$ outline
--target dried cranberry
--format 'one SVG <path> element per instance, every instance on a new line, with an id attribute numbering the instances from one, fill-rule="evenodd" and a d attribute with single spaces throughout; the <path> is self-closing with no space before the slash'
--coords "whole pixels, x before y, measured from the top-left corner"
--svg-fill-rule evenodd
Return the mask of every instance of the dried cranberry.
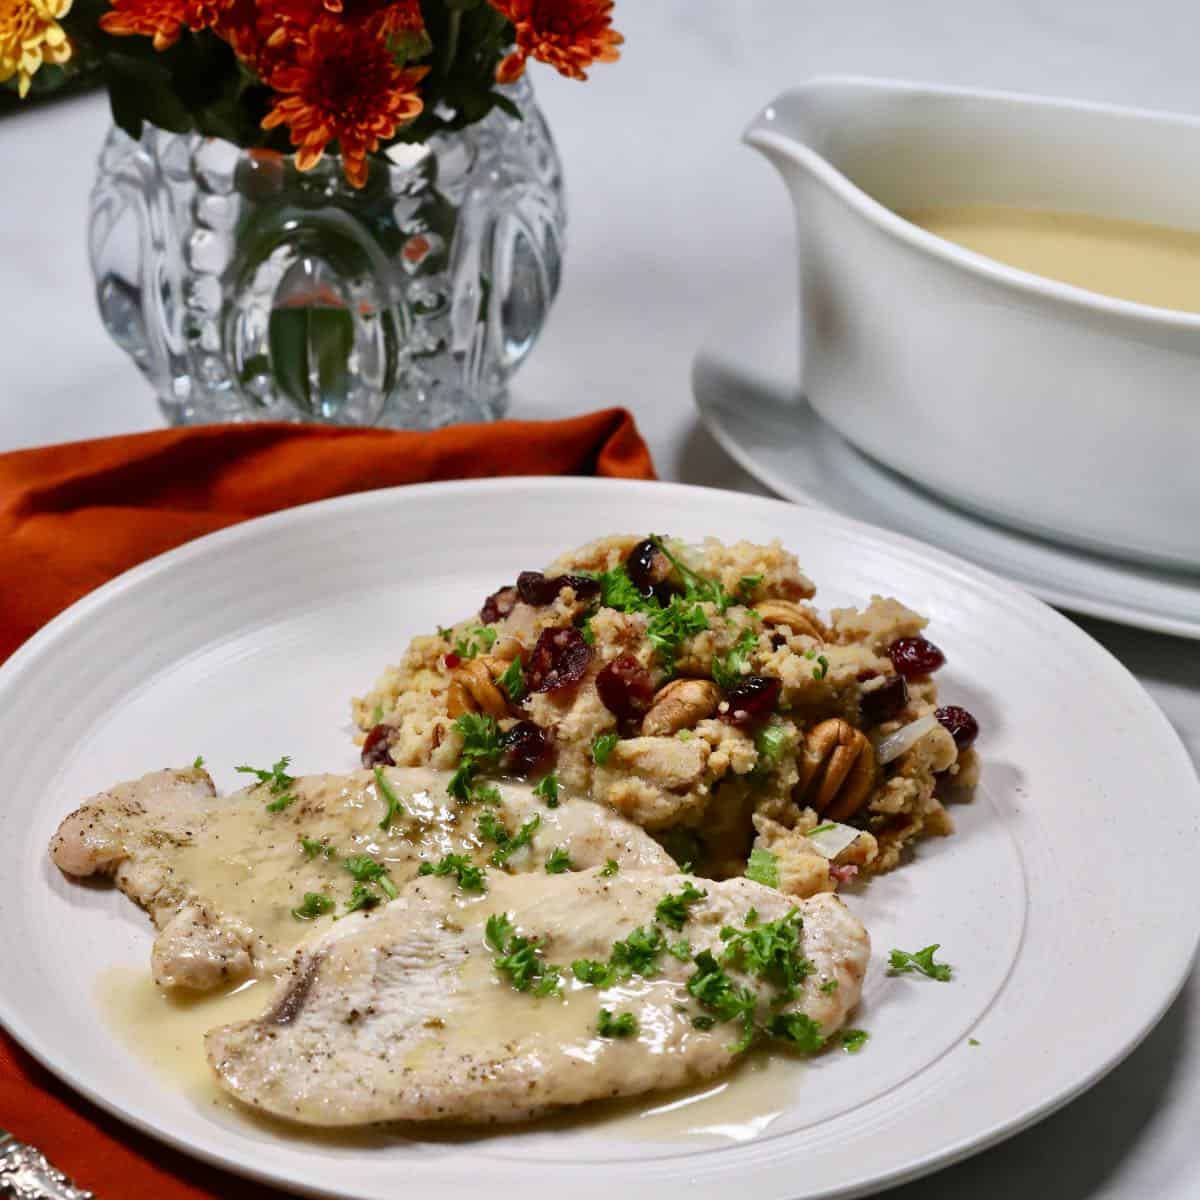
<path id="1" fill-rule="evenodd" d="M 517 723 L 501 737 L 501 744 L 505 750 L 507 769 L 517 775 L 530 775 L 548 756 L 551 749 L 551 740 L 548 732 L 532 721 L 525 720 Z"/>
<path id="2" fill-rule="evenodd" d="M 600 582 L 587 576 L 563 575 L 548 578 L 540 572 L 526 571 L 518 575 L 517 590 L 522 600 L 533 606 L 544 606 L 552 603 L 564 588 L 570 586 L 581 599 L 600 593 Z"/>
<path id="3" fill-rule="evenodd" d="M 376 724 L 368 733 L 361 748 L 361 761 L 364 768 L 373 768 L 377 766 L 395 766 L 394 761 L 390 753 L 389 736 L 393 727 L 383 722 Z"/>
<path id="4" fill-rule="evenodd" d="M 863 718 L 874 725 L 892 719 L 907 705 L 909 697 L 907 684 L 903 676 L 896 674 L 886 678 L 882 684 L 870 690 L 863 690 L 860 695 L 860 706 Z"/>
<path id="5" fill-rule="evenodd" d="M 763 721 L 774 711 L 781 689 L 781 680 L 772 677 L 749 675 L 724 693 L 729 708 L 721 714 L 723 720 L 736 726 L 746 726 Z"/>
<path id="6" fill-rule="evenodd" d="M 449 652 L 444 657 L 444 664 L 447 670 L 453 670 L 460 666 L 462 661 L 461 657 L 457 653 Z"/>
<path id="7" fill-rule="evenodd" d="M 560 587 L 570 586 L 578 598 L 588 598 L 599 595 L 602 590 L 600 580 L 591 577 L 568 574 L 559 578 Z"/>
<path id="8" fill-rule="evenodd" d="M 959 751 L 965 751 L 974 743 L 979 733 L 978 721 L 966 710 L 958 706 L 944 706 L 936 710 L 934 715 L 938 721 L 952 736 Z"/>
<path id="9" fill-rule="evenodd" d="M 554 691 L 579 682 L 585 673 L 592 657 L 592 650 L 578 629 L 569 626 L 543 630 L 529 659 L 525 675 L 527 686 L 530 692 L 538 693 Z"/>
<path id="10" fill-rule="evenodd" d="M 516 587 L 506 585 L 487 597 L 480 611 L 480 617 L 483 624 L 492 624 L 510 615 L 519 595 Z"/>
<path id="11" fill-rule="evenodd" d="M 631 654 L 622 654 L 604 667 L 596 677 L 596 685 L 599 697 L 607 709 L 622 721 L 633 720 L 642 716 L 649 708 L 654 695 L 654 686 L 649 671 Z"/>
<path id="12" fill-rule="evenodd" d="M 649 594 L 657 583 L 661 582 L 669 570 L 669 564 L 653 540 L 647 539 L 635 545 L 625 560 L 625 570 L 636 587 L 644 593 Z"/>
<path id="13" fill-rule="evenodd" d="M 908 680 L 932 673 L 945 664 L 945 655 L 935 644 L 920 636 L 897 639 L 888 649 L 888 654 L 897 672 Z"/>
<path id="14" fill-rule="evenodd" d="M 670 561 L 652 539 L 646 539 L 633 548 L 625 560 L 624 567 L 631 581 L 643 596 L 655 599 L 664 607 L 668 606 L 672 596 L 683 592 L 669 577 L 672 569 Z"/>

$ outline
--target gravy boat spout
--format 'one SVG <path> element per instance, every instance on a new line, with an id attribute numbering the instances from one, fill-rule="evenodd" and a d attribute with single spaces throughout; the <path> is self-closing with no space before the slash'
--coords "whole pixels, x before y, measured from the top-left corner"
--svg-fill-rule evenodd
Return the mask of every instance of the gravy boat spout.
<path id="1" fill-rule="evenodd" d="M 1200 191 L 1200 122 L 1188 117 L 994 92 L 855 78 L 822 78 L 782 94 L 760 111 L 743 136 L 776 166 L 789 188 L 796 213 L 802 385 L 812 407 L 858 449 L 960 505 L 1035 534 L 1109 553 L 1191 571 L 1200 570 L 1200 402 L 1200 314 L 1117 299 L 1011 267 L 926 232 L 901 213 L 978 205 L 1092 216 L 1186 231 L 1200 228 L 1194 198 Z"/>

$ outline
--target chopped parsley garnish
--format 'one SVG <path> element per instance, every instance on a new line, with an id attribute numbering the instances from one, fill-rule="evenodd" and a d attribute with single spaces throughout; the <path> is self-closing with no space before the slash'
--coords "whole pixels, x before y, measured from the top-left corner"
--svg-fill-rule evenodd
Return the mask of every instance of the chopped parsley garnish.
<path id="1" fill-rule="evenodd" d="M 737 685 L 750 670 L 752 653 L 757 648 L 758 638 L 751 628 L 744 628 L 733 647 L 723 656 L 714 656 L 711 673 L 713 679 L 722 690 L 728 690 Z"/>
<path id="2" fill-rule="evenodd" d="M 291 758 L 284 755 L 269 769 L 256 768 L 245 765 L 236 766 L 235 770 L 240 773 L 252 774 L 256 777 L 260 786 L 266 786 L 272 796 L 277 797 L 266 805 L 266 811 L 274 813 L 280 812 L 295 801 L 296 797 L 289 790 L 295 782 L 294 778 L 285 772 Z"/>
<path id="3" fill-rule="evenodd" d="M 829 667 L 829 663 L 826 655 L 818 655 L 816 659 L 817 665 L 813 669 L 812 673 L 815 680 L 823 680 L 828 673 Z"/>
<path id="4" fill-rule="evenodd" d="M 818 1024 L 806 1014 L 798 1012 L 774 1014 L 767 1027 L 768 1033 L 773 1037 L 789 1044 L 806 1053 L 815 1053 L 824 1047 L 825 1039 Z"/>
<path id="5" fill-rule="evenodd" d="M 755 1033 L 755 1020 L 756 997 L 751 989 L 734 984 L 709 950 L 704 950 L 693 959 L 697 969 L 687 982 L 687 991 L 722 1022 L 741 1021 L 744 1036 L 732 1048 L 736 1053 L 745 1050 L 752 1043 Z"/>
<path id="6" fill-rule="evenodd" d="M 613 1038 L 623 1038 L 635 1035 L 638 1031 L 638 1021 L 633 1013 L 622 1013 L 615 1016 L 609 1009 L 601 1009 L 598 1014 L 596 1029 L 599 1036 Z"/>
<path id="7" fill-rule="evenodd" d="M 858 1053 L 863 1047 L 869 1038 L 869 1033 L 861 1029 L 849 1029 L 844 1031 L 841 1036 L 842 1048 L 848 1053 Z"/>
<path id="8" fill-rule="evenodd" d="M 485 939 L 490 948 L 497 952 L 502 952 L 515 929 L 507 912 L 489 917 L 485 927 Z"/>
<path id="9" fill-rule="evenodd" d="M 832 830 L 837 828 L 837 822 L 825 822 L 808 831 L 805 836 L 811 837 L 818 834 Z"/>
<path id="10" fill-rule="evenodd" d="M 599 873 L 603 877 L 610 878 L 618 874 L 620 867 L 617 860 L 609 858 Z"/>
<path id="11" fill-rule="evenodd" d="M 324 840 L 319 840 L 301 836 L 300 843 L 305 857 L 310 861 L 321 855 L 328 859 L 334 857 L 335 849 Z"/>
<path id="12" fill-rule="evenodd" d="M 571 966 L 572 973 L 578 981 L 600 988 L 609 987 L 615 980 L 615 973 L 609 964 L 597 960 L 587 959 L 574 960 Z"/>
<path id="13" fill-rule="evenodd" d="M 433 876 L 442 877 L 451 875 L 455 876 L 461 889 L 465 892 L 484 892 L 486 888 L 485 874 L 483 869 L 473 864 L 466 855 L 450 853 L 445 855 L 438 863 L 422 862 L 418 872 L 419 876 Z"/>
<path id="14" fill-rule="evenodd" d="M 598 765 L 604 765 L 608 759 L 619 740 L 619 735 L 615 732 L 599 733 L 593 740 L 591 750 L 593 761 Z"/>
<path id="15" fill-rule="evenodd" d="M 738 602 L 743 605 L 749 605 L 754 592 L 762 582 L 764 577 L 761 573 L 741 577 L 735 590 L 735 595 Z"/>
<path id="16" fill-rule="evenodd" d="M 665 947 L 665 940 L 658 926 L 644 926 L 634 929 L 624 940 L 614 943 L 608 963 L 590 959 L 574 960 L 571 970 L 580 982 L 603 988 L 636 975 L 650 977 L 656 973 L 657 959 Z"/>
<path id="17" fill-rule="evenodd" d="M 453 636 L 452 629 L 444 627 L 439 624 L 437 626 L 437 634 L 444 642 L 450 642 Z"/>
<path id="18" fill-rule="evenodd" d="M 667 946 L 667 952 L 680 961 L 689 961 L 692 957 L 692 949 L 691 944 L 685 937 L 674 943 Z"/>
<path id="19" fill-rule="evenodd" d="M 332 912 L 335 907 L 334 900 L 322 893 L 307 892 L 304 896 L 303 903 L 299 906 L 292 909 L 291 914 L 295 919 L 304 921 L 313 920 L 322 915 Z"/>
<path id="20" fill-rule="evenodd" d="M 839 987 L 839 982 L 836 978 L 832 978 L 820 984 L 819 989 L 823 994 L 830 995 L 837 991 Z"/>
<path id="21" fill-rule="evenodd" d="M 693 1018 L 691 1022 L 694 1028 L 703 1031 L 711 1030 L 716 1025 L 716 1019 L 710 1016 L 700 1015 Z"/>
<path id="22" fill-rule="evenodd" d="M 502 688 L 512 702 L 516 703 L 522 699 L 527 691 L 521 662 L 519 658 L 514 658 L 497 680 L 498 685 Z"/>
<path id="23" fill-rule="evenodd" d="M 536 813 L 525 822 L 516 834 L 510 834 L 506 826 L 498 819 L 494 813 L 486 811 L 480 815 L 477 824 L 477 830 L 482 839 L 495 843 L 496 848 L 489 859 L 493 866 L 503 867 L 510 857 L 520 849 L 529 845 L 541 822 L 541 817 Z"/>
<path id="24" fill-rule="evenodd" d="M 768 724 L 761 727 L 755 735 L 755 747 L 761 762 L 772 765 L 778 762 L 791 740 L 791 735 L 785 726 L 774 724 Z"/>
<path id="25" fill-rule="evenodd" d="M 619 979 L 635 974 L 650 978 L 656 971 L 657 958 L 666 944 L 661 930 L 656 926 L 642 926 L 634 929 L 625 939 L 614 944 L 609 962 Z"/>
<path id="26" fill-rule="evenodd" d="M 748 973 L 767 980 L 779 989 L 785 1002 L 795 996 L 797 986 L 814 970 L 813 964 L 800 951 L 800 936 L 803 925 L 798 909 L 793 908 L 786 916 L 776 921 L 740 930 L 727 926 L 720 931 L 721 938 L 726 944 L 720 959 L 722 965 L 737 965 Z"/>
<path id="27" fill-rule="evenodd" d="M 981 1044 L 978 1040 L 972 1037 L 968 1039 L 968 1044 L 971 1046 L 976 1047 Z"/>
<path id="28" fill-rule="evenodd" d="M 657 600 L 646 596 L 637 588 L 623 566 L 618 566 L 597 576 L 601 586 L 601 605 L 623 612 L 635 612 L 648 611 L 659 606 Z"/>
<path id="29" fill-rule="evenodd" d="M 205 764 L 205 759 L 203 755 L 198 755 L 194 760 L 193 765 L 192 763 L 194 769 L 202 769 Z"/>
<path id="30" fill-rule="evenodd" d="M 655 915 L 657 920 L 677 931 L 681 930 L 688 917 L 690 907 L 707 897 L 707 892 L 695 887 L 690 881 L 686 881 L 680 893 L 667 894 L 656 904 Z"/>
<path id="31" fill-rule="evenodd" d="M 530 845 L 533 836 L 542 821 L 539 815 L 535 814 L 522 825 L 516 834 L 512 836 L 504 846 L 498 848 L 492 856 L 497 865 L 503 865 L 517 850 Z"/>
<path id="32" fill-rule="evenodd" d="M 751 850 L 744 874 L 746 878 L 769 887 L 777 888 L 779 883 L 778 862 L 778 856 L 767 850 L 757 847 Z"/>
<path id="33" fill-rule="evenodd" d="M 533 794 L 544 800 L 549 808 L 557 808 L 559 804 L 559 782 L 556 772 L 551 772 L 542 778 L 533 788 Z"/>
<path id="34" fill-rule="evenodd" d="M 256 777 L 260 785 L 267 785 L 273 794 L 280 794 L 286 792 L 296 780 L 285 772 L 291 760 L 289 756 L 283 756 L 269 769 L 263 769 L 242 765 L 237 766 L 235 770 L 240 773 L 252 774 Z"/>
<path id="35" fill-rule="evenodd" d="M 467 634 L 454 643 L 454 652 L 460 659 L 473 659 L 482 651 L 489 651 L 494 645 L 498 637 L 498 632 L 490 627 L 479 625 L 469 630 Z"/>
<path id="36" fill-rule="evenodd" d="M 505 913 L 489 917 L 484 931 L 487 943 L 495 953 L 495 964 L 499 972 L 507 976 L 514 989 L 521 992 L 530 992 L 539 997 L 559 993 L 559 968 L 545 962 L 539 941 L 516 934 L 510 916 Z"/>
<path id="37" fill-rule="evenodd" d="M 350 899 L 347 904 L 345 911 L 347 914 L 355 911 L 372 909 L 380 903 L 380 897 L 369 887 L 362 883 L 356 883 L 353 888 Z"/>
<path id="38" fill-rule="evenodd" d="M 676 659 L 685 640 L 709 628 L 708 618 L 699 603 L 674 595 L 666 608 L 660 608 L 651 613 L 646 629 L 647 639 L 656 652 L 663 666 L 669 673 L 673 672 Z"/>
<path id="39" fill-rule="evenodd" d="M 454 728 L 463 736 L 463 746 L 458 765 L 447 787 L 448 794 L 466 803 L 477 798 L 474 775 L 482 767 L 495 765 L 501 757 L 502 749 L 498 727 L 494 718 L 485 714 L 467 714 L 457 717 Z"/>
<path id="40" fill-rule="evenodd" d="M 940 944 L 932 944 L 912 954 L 896 948 L 892 950 L 889 957 L 889 974 L 907 973 L 915 970 L 934 980 L 943 981 L 951 981 L 953 968 L 949 964 L 934 962 L 935 952 L 940 949 Z"/>
<path id="41" fill-rule="evenodd" d="M 389 899 L 395 899 L 399 893 L 387 873 L 387 868 L 373 858 L 364 855 L 346 858 L 343 862 L 343 866 L 360 885 L 377 885 Z"/>
<path id="42" fill-rule="evenodd" d="M 557 847 L 546 860 L 544 865 L 546 873 L 553 874 L 560 874 L 574 869 L 568 851 L 562 847 Z"/>
<path id="43" fill-rule="evenodd" d="M 578 626 L 580 632 L 584 642 L 590 646 L 595 644 L 595 632 L 592 627 L 591 623 L 593 614 L 589 613 Z"/>
<path id="44" fill-rule="evenodd" d="M 385 776 L 381 767 L 376 766 L 374 770 L 374 776 L 377 788 L 386 805 L 386 811 L 378 826 L 379 830 L 388 831 L 396 818 L 404 814 L 404 807 Z"/>
<path id="45" fill-rule="evenodd" d="M 374 707 L 372 715 L 372 724 L 377 725 L 382 722 L 384 715 L 384 709 L 382 703 L 377 703 Z"/>
<path id="46" fill-rule="evenodd" d="M 496 814 L 490 811 L 484 811 L 479 816 L 477 822 L 477 831 L 480 838 L 484 840 L 493 842 L 498 845 L 506 843 L 510 836 L 507 828 Z"/>
<path id="47" fill-rule="evenodd" d="M 680 559 L 670 550 L 661 536 L 651 534 L 649 539 L 669 561 L 682 580 L 688 600 L 713 603 L 717 608 L 718 612 L 723 613 L 733 602 L 733 598 L 719 582 L 700 575 Z"/>

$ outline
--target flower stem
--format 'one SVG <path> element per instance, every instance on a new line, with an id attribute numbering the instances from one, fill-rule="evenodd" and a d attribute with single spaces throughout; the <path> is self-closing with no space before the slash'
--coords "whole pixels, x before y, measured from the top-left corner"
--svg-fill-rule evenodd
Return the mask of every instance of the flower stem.
<path id="1" fill-rule="evenodd" d="M 457 53 L 462 15 L 460 10 L 454 9 L 449 15 L 444 52 L 442 58 L 440 75 L 444 78 L 448 76 Z"/>

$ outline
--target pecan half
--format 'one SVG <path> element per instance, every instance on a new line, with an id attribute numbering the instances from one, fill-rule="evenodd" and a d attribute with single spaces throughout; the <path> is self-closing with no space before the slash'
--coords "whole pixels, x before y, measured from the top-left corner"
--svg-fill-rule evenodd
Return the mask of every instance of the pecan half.
<path id="1" fill-rule="evenodd" d="M 824 817 L 839 821 L 846 820 L 860 810 L 870 797 L 875 785 L 876 767 L 874 752 L 867 737 L 844 720 L 833 718 L 821 722 L 804 732 L 802 753 L 798 762 L 799 780 L 793 796 L 796 800 L 811 807 Z"/>
<path id="2" fill-rule="evenodd" d="M 711 680 L 689 679 L 676 679 L 657 692 L 651 707 L 643 719 L 641 729 L 643 736 L 670 736 L 683 729 L 687 729 L 716 713 L 721 697 L 720 689 Z"/>
<path id="3" fill-rule="evenodd" d="M 487 662 L 478 659 L 464 662 L 455 670 L 447 694 L 447 706 L 450 717 L 456 718 L 466 713 L 484 712 L 497 719 L 508 715 L 508 703 L 504 694 L 495 684 Z"/>
<path id="4" fill-rule="evenodd" d="M 828 640 L 829 633 L 813 609 L 787 601 L 774 599 L 761 602 L 755 607 L 764 625 L 769 628 L 784 626 L 790 628 L 793 634 L 809 636 L 822 641 Z"/>

